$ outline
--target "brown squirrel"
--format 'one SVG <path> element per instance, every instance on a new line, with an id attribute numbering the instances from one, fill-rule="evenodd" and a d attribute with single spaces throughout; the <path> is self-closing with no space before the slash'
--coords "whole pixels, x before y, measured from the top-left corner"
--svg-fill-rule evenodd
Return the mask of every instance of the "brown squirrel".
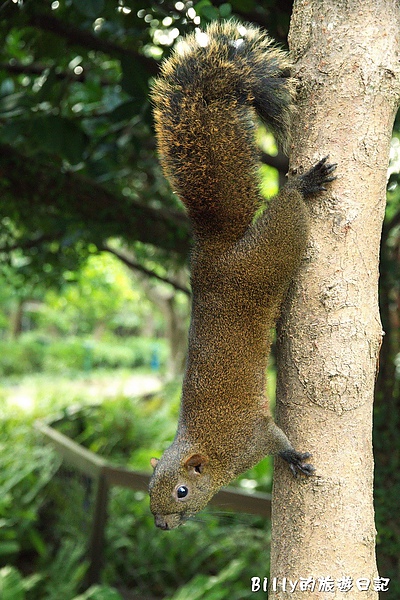
<path id="1" fill-rule="evenodd" d="M 204 31 L 196 31 L 181 42 L 163 66 L 152 92 L 159 152 L 164 171 L 188 211 L 194 238 L 191 260 L 192 310 L 187 361 L 178 427 L 175 439 L 160 460 L 150 460 L 154 470 L 150 483 L 150 505 L 157 527 L 171 530 L 203 508 L 217 491 L 268 454 L 278 454 L 288 462 L 292 471 L 311 475 L 315 468 L 306 461 L 311 454 L 297 452 L 271 417 L 266 394 L 265 376 L 273 329 L 289 285 L 302 259 L 308 236 L 308 216 L 305 198 L 326 189 L 323 185 L 335 179 L 332 173 L 336 167 L 325 158 L 304 174 L 292 178 L 259 217 L 257 213 L 262 203 L 257 175 L 258 155 L 254 137 L 256 115 L 266 122 L 281 141 L 287 142 L 295 91 L 295 82 L 290 76 L 290 62 L 285 52 L 276 48 L 270 38 L 256 27 L 232 21 L 212 24 Z"/>

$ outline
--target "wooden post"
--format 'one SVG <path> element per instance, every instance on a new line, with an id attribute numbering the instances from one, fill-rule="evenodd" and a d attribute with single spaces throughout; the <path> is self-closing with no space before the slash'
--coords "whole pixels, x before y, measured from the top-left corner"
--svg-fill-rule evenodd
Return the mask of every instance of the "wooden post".
<path id="1" fill-rule="evenodd" d="M 101 472 L 97 482 L 94 511 L 92 522 L 92 528 L 88 551 L 89 567 L 86 578 L 88 585 L 99 583 L 101 571 L 103 564 L 103 557 L 105 533 L 105 529 L 107 518 L 107 512 L 109 492 L 109 487 L 103 472 Z"/>

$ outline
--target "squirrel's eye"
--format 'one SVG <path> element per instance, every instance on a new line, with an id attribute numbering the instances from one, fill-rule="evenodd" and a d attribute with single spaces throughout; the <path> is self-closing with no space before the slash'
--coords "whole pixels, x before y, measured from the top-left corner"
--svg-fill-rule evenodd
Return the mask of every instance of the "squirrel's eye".
<path id="1" fill-rule="evenodd" d="M 187 496 L 188 492 L 188 488 L 185 486 L 179 486 L 177 489 L 177 497 L 180 499 L 184 498 Z"/>

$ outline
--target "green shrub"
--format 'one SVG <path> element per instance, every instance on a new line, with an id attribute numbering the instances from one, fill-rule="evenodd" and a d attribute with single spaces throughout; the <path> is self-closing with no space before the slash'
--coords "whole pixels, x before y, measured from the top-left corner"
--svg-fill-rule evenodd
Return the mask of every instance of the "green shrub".
<path id="1" fill-rule="evenodd" d="M 74 371 L 79 371 L 83 369 L 86 350 L 83 341 L 78 338 L 71 338 L 71 339 L 60 341 L 53 341 L 47 345 L 43 367 L 45 371 L 56 373 L 61 373 L 67 370 Z"/>
<path id="2" fill-rule="evenodd" d="M 3 600 L 23 600 L 25 597 L 25 590 L 23 584 L 23 579 L 20 573 L 15 568 L 10 566 L 6 566 L 0 570 L 0 597 Z"/>
<path id="3" fill-rule="evenodd" d="M 34 431 L 31 423 L 24 424 L 12 418 L 0 420 L 0 567 L 0 600 L 75 600 L 80 590 L 88 566 L 84 558 L 87 546 L 87 531 L 82 531 L 82 521 L 71 517 L 78 514 L 79 496 L 83 487 L 70 485 L 67 493 L 64 485 L 61 491 L 57 483 L 60 478 L 54 476 L 60 465 L 60 459 L 50 446 L 41 443 Z M 78 600 L 121 600 L 116 591 L 109 587 L 96 586 L 86 592 Z M 18 565 L 21 557 L 23 566 L 29 560 L 29 570 L 37 570 L 35 574 L 24 577 L 14 565 Z M 68 516 L 68 521 L 62 518 L 65 512 Z M 61 506 L 60 497 L 65 503 Z"/>
<path id="4" fill-rule="evenodd" d="M 25 600 L 26 596 L 26 592 L 35 586 L 41 578 L 40 575 L 35 574 L 25 578 L 23 578 L 19 571 L 13 566 L 8 565 L 0 569 L 0 596 L 1 600 Z"/>
<path id="5" fill-rule="evenodd" d="M 23 578 L 22 574 L 14 567 L 8 565 L 0 570 L 0 596 L 1 600 L 28 600 L 33 595 L 28 592 L 34 588 L 39 589 L 38 581 L 40 583 L 43 578 L 39 575 L 33 575 Z M 107 586 L 96 585 L 91 587 L 83 594 L 76 596 L 64 595 L 65 591 L 58 587 L 50 596 L 42 587 L 39 592 L 40 596 L 36 596 L 42 600 L 123 600 L 119 593 L 114 589 Z M 64 574 L 63 580 L 66 578 Z"/>
<path id="6" fill-rule="evenodd" d="M 9 376 L 36 372 L 42 370 L 44 358 L 44 346 L 39 341 L 29 338 L 24 342 L 16 341 L 8 341 L 0 340 L 0 375 L 4 377 Z"/>
<path id="7" fill-rule="evenodd" d="M 55 555 L 48 554 L 46 562 L 41 566 L 45 575 L 37 600 L 73 600 L 78 593 L 82 585 L 89 564 L 85 561 L 86 541 L 84 537 L 77 535 L 74 539 L 70 538 L 65 538 L 61 541 L 61 545 Z"/>
<path id="8" fill-rule="evenodd" d="M 201 600 L 205 598 L 209 600 L 239 599 L 243 598 L 242 591 L 237 590 L 236 593 L 232 588 L 235 582 L 242 577 L 243 569 L 245 568 L 245 564 L 243 560 L 233 559 L 228 565 L 217 574 L 212 576 L 197 574 L 186 584 L 179 589 L 169 600 L 187 600 L 188 597 L 192 600 Z"/>
<path id="9" fill-rule="evenodd" d="M 166 361 L 167 349 L 165 340 L 155 340 L 144 338 L 129 338 L 117 344 L 113 342 L 96 342 L 92 344 L 92 361 L 94 367 L 111 368 L 134 368 L 146 366 L 150 367 L 154 353 L 156 353 L 162 366 Z"/>
<path id="10" fill-rule="evenodd" d="M 122 596 L 113 588 L 106 586 L 98 585 L 90 587 L 84 594 L 78 596 L 73 600 L 123 600 Z"/>
<path id="11" fill-rule="evenodd" d="M 165 364 L 168 351 L 166 341 L 135 337 L 124 339 L 112 337 L 107 341 L 99 341 L 89 338 L 72 337 L 53 340 L 33 334 L 25 334 L 17 340 L 0 340 L 0 376 L 16 376 L 44 371 L 54 373 L 62 373 L 66 371 L 87 371 L 93 368 L 105 368 L 103 369 L 150 367 L 155 354 L 161 367 Z"/>
<path id="12" fill-rule="evenodd" d="M 172 382 L 165 386 L 164 390 L 145 399 L 136 397 L 132 398 L 123 396 L 105 400 L 100 404 L 65 408 L 61 417 L 53 424 L 57 429 L 88 449 L 124 466 L 131 466 L 138 469 L 149 469 L 149 456 L 156 455 L 168 445 L 174 436 L 179 404 L 180 386 Z"/>
<path id="13" fill-rule="evenodd" d="M 82 594 L 82 585 L 87 567 L 85 552 L 88 543 L 94 503 L 94 483 L 73 470 L 62 468 L 53 476 L 60 463 L 51 449 L 32 433 L 32 423 L 21 424 L 16 416 L 0 421 L 0 524 L 0 542 L 4 543 L 3 563 L 24 569 L 27 565 L 37 575 L 28 591 L 26 578 L 13 575 L 14 580 L 24 585 L 23 595 L 12 600 L 121 600 L 113 586 L 122 586 L 143 595 L 158 598 L 209 598 L 217 600 L 252 598 L 249 586 L 250 577 L 267 571 L 268 535 L 265 518 L 223 513 L 222 518 L 211 508 L 169 535 L 155 529 L 147 494 L 115 487 L 111 488 L 104 552 L 103 586 L 95 586 Z M 179 408 L 179 384 L 169 384 L 161 392 L 145 398 L 123 398 L 103 399 L 101 405 L 65 409 L 56 426 L 92 450 L 96 450 L 113 461 L 139 468 L 148 468 L 149 456 L 160 454 L 173 437 Z M 60 387 L 52 380 L 52 388 L 46 387 L 47 411 L 59 407 Z"/>
<path id="14" fill-rule="evenodd" d="M 45 488 L 57 469 L 60 461 L 50 447 L 37 444 L 30 427 L 21 425 L 11 421 L 0 420 L 0 559 L 3 565 L 22 551 L 34 551 L 40 554 L 44 551 L 44 542 L 39 527 L 39 511 L 45 503 Z"/>

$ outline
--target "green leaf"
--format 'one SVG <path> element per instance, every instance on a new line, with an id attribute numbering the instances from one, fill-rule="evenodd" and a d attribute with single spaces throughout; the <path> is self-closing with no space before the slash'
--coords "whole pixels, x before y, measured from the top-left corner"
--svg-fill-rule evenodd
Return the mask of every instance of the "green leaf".
<path id="1" fill-rule="evenodd" d="M 14 567 L 6 566 L 0 570 L 0 596 L 1 600 L 24 600 L 25 596 L 22 577 L 18 571 Z"/>
<path id="2" fill-rule="evenodd" d="M 25 113 L 27 108 L 31 108 L 32 102 L 24 92 L 18 92 L 11 94 L 7 95 L 0 98 L 0 116 L 8 118 L 16 116 Z"/>
<path id="3" fill-rule="evenodd" d="M 28 536 L 32 545 L 40 556 L 45 556 L 47 552 L 46 544 L 43 538 L 37 530 L 32 528 L 28 532 Z"/>
<path id="4" fill-rule="evenodd" d="M 213 6 L 204 6 L 201 11 L 201 16 L 211 21 L 219 18 L 219 13 L 218 9 Z"/>
<path id="5" fill-rule="evenodd" d="M 9 540 L 11 541 L 1 541 L 0 544 L 0 556 L 4 556 L 11 555 L 18 553 L 20 550 L 20 545 L 17 541 L 13 541 Z"/>
<path id="6" fill-rule="evenodd" d="M 199 16 L 204 18 L 210 21 L 218 19 L 220 15 L 219 10 L 213 6 L 209 0 L 200 0 L 200 2 L 195 5 L 194 8 L 196 12 Z"/>
<path id="7" fill-rule="evenodd" d="M 121 56 L 121 66 L 123 75 L 120 83 L 124 91 L 125 91 L 134 98 L 147 97 L 148 93 L 148 74 L 140 63 L 129 57 Z"/>
<path id="8" fill-rule="evenodd" d="M 142 103 L 136 99 L 132 99 L 119 105 L 112 111 L 109 113 L 108 117 L 111 121 L 116 123 L 122 121 L 130 119 L 135 116 L 139 113 L 142 107 Z"/>
<path id="9" fill-rule="evenodd" d="M 193 600 L 201 600 L 206 597 L 209 600 L 223 600 L 226 596 L 226 590 L 230 581 L 235 581 L 243 569 L 243 561 L 234 558 L 231 563 L 216 576 L 208 576 L 201 574 L 195 575 L 192 580 L 179 589 L 177 593 L 172 596 L 169 600 L 186 600 L 187 597 Z"/>
<path id="10" fill-rule="evenodd" d="M 44 101 L 49 100 L 52 91 L 54 86 L 57 82 L 57 69 L 54 64 L 49 70 L 47 74 L 46 79 L 40 89 L 37 93 L 36 98 L 36 102 L 39 103 Z"/>
<path id="11" fill-rule="evenodd" d="M 104 8 L 105 4 L 105 0 L 73 0 L 73 3 L 76 9 L 84 15 L 90 18 L 94 18 L 98 17 L 101 12 Z"/>
<path id="12" fill-rule="evenodd" d="M 232 11 L 232 7 L 230 3 L 225 3 L 220 5 L 219 10 L 220 16 L 223 18 L 227 18 L 231 15 Z"/>
<path id="13" fill-rule="evenodd" d="M 202 10 L 205 6 L 212 6 L 210 0 L 201 0 L 193 6 L 197 14 L 200 15 L 200 14 Z"/>
<path id="14" fill-rule="evenodd" d="M 43 575 L 39 573 L 33 573 L 33 574 L 29 576 L 24 578 L 23 583 L 23 587 L 25 591 L 29 591 L 35 587 L 43 578 Z"/>
<path id="15" fill-rule="evenodd" d="M 74 598 L 73 600 L 122 600 L 121 595 L 115 590 L 109 587 L 105 586 L 95 585 L 88 589 L 85 593 Z"/>
<path id="16" fill-rule="evenodd" d="M 87 141 L 87 137 L 78 124 L 73 121 L 64 118 L 57 115 L 41 115 L 30 120 L 30 133 L 35 142 L 43 149 L 50 153 L 55 154 L 67 159 L 72 164 L 76 164 L 80 162 L 86 147 Z"/>

